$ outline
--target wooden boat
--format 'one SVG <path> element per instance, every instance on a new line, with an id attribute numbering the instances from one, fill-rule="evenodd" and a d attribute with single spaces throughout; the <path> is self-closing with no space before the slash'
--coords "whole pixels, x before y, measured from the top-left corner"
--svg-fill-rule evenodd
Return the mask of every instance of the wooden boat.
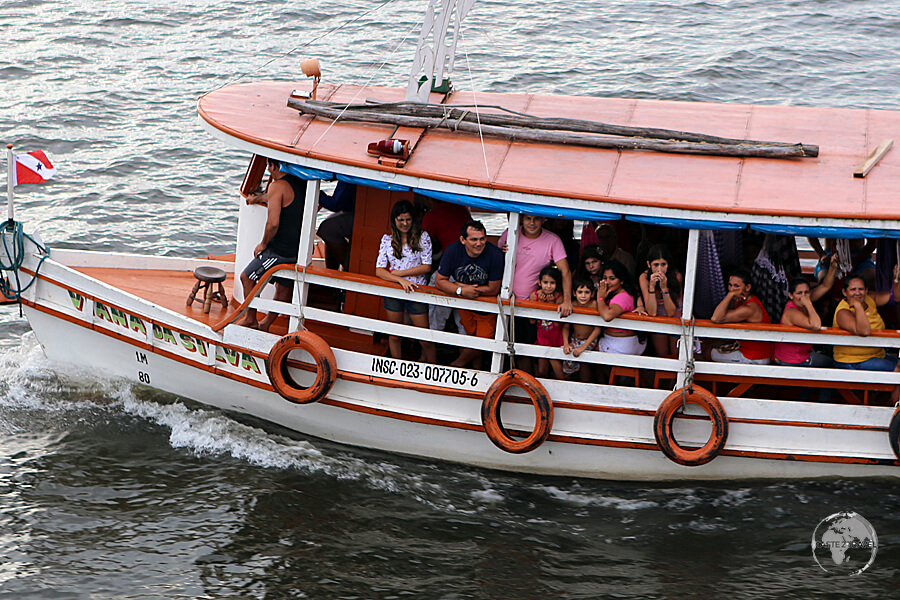
<path id="1" fill-rule="evenodd" d="M 21 295 L 26 314 L 47 356 L 60 363 L 74 363 L 226 410 L 260 418 L 304 434 L 350 445 L 489 468 L 540 474 L 631 480 L 900 476 L 900 418 L 892 407 L 870 399 L 900 383 L 900 374 L 693 361 L 694 338 L 847 344 L 850 334 L 828 327 L 817 333 L 780 325 L 720 325 L 693 317 L 699 243 L 709 230 L 753 228 L 761 232 L 834 237 L 900 237 L 900 211 L 894 197 L 900 182 L 900 155 L 888 153 L 862 178 L 853 171 L 900 126 L 900 111 L 831 109 L 447 91 L 431 84 L 445 76 L 427 72 L 423 93 L 414 72 L 406 88 L 370 88 L 319 81 L 271 81 L 232 85 L 205 94 L 197 105 L 202 126 L 219 141 L 247 152 L 251 162 L 236 201 L 240 213 L 235 255 L 198 260 L 61 249 L 46 257 L 36 242 L 26 240 L 18 275 L 22 283 L 36 279 Z M 680 337 L 678 357 L 634 356 L 587 351 L 579 360 L 614 367 L 609 382 L 593 383 L 538 379 L 510 368 L 510 355 L 564 359 L 562 350 L 514 342 L 507 332 L 511 316 L 560 320 L 552 305 L 510 299 L 519 219 L 523 213 L 581 220 L 621 219 L 688 230 L 682 319 L 625 314 L 608 325 Z M 374 260 L 391 204 L 418 194 L 466 205 L 475 210 L 509 213 L 509 248 L 499 301 L 452 297 L 425 286 L 408 296 L 399 287 L 374 277 Z M 243 201 L 262 181 L 267 156 L 308 180 L 298 264 L 270 270 L 295 282 L 292 303 L 264 298 L 262 283 L 245 300 L 234 280 L 250 259 L 265 220 L 265 209 Z M 738 141 L 746 153 L 726 156 L 637 146 L 617 134 L 579 133 L 590 138 L 615 137 L 611 144 L 530 137 L 514 121 L 512 134 L 492 130 L 477 117 L 509 113 L 702 133 Z M 349 270 L 327 270 L 314 255 L 314 230 L 321 182 L 337 178 L 359 184 Z M 411 297 L 432 305 L 474 310 L 499 315 L 495 338 L 486 339 L 386 322 L 380 299 Z M 384 337 L 389 334 L 491 353 L 490 370 L 461 369 L 387 357 Z M 349 120 L 341 114 L 367 102 L 402 103 L 411 99 L 436 107 L 448 127 Z M 225 306 L 184 305 L 199 267 L 215 267 L 227 273 L 224 285 L 237 301 Z M 285 315 L 266 333 L 233 324 L 247 307 Z M 830 404 L 798 400 L 790 393 L 811 383 L 840 392 Z M 802 148 L 793 158 L 764 158 L 746 140 L 781 140 L 775 148 Z M 898 332 L 886 331 L 852 341 L 853 345 L 900 348 Z M 406 140 L 399 154 L 369 154 L 369 145 L 389 138 Z M 576 309 L 569 321 L 605 325 L 595 311 Z M 342 292 L 342 303 L 329 302 L 322 289 Z M 332 117 L 309 114 L 338 107 Z M 447 23 L 434 34 L 443 44 Z"/>

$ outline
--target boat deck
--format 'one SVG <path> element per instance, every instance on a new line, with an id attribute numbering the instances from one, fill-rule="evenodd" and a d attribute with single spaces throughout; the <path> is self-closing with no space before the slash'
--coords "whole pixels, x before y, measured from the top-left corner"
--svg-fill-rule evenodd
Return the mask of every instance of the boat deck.
<path id="1" fill-rule="evenodd" d="M 195 300 L 190 306 L 186 305 L 187 298 L 196 280 L 190 271 L 129 269 L 89 267 L 78 267 L 76 270 L 111 286 L 206 325 L 215 327 L 223 321 L 233 316 L 238 305 L 233 299 L 234 277 L 230 272 L 223 284 L 229 301 L 228 309 L 213 301 L 209 314 L 204 314 L 202 300 Z M 333 347 L 355 350 L 381 356 L 387 353 L 386 344 L 370 335 L 349 331 L 345 328 L 325 323 L 306 321 L 307 326 L 320 335 Z M 279 335 L 287 333 L 288 319 L 282 316 L 271 326 L 270 332 Z M 313 296 L 311 300 L 315 306 L 327 303 Z"/>

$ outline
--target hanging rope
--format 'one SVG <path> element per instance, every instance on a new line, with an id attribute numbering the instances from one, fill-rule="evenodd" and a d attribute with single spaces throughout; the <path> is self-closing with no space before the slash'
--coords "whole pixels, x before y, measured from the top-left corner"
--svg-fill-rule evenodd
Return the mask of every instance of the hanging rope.
<path id="1" fill-rule="evenodd" d="M 301 49 L 309 46 L 327 37 L 333 33 L 349 25 L 350 25 L 372 13 L 393 3 L 395 0 L 387 0 L 387 1 L 377 5 L 347 21 L 342 23 L 288 51 L 272 58 L 256 68 L 246 72 L 231 80 L 225 85 L 230 85 L 236 83 L 246 77 L 259 71 L 275 61 L 286 57 Z"/>
<path id="2" fill-rule="evenodd" d="M 463 48 L 465 55 L 467 68 L 469 76 L 473 99 L 476 119 L 483 157 L 487 180 L 491 180 L 491 176 L 488 164 L 484 139 L 475 89 L 469 57 L 465 44 L 463 44 Z M 457 127 L 462 120 L 469 111 L 467 111 L 457 122 Z M 464 36 L 460 32 L 459 38 L 462 42 Z"/>
<path id="3" fill-rule="evenodd" d="M 15 287 L 13 287 L 8 276 L 0 277 L 0 290 L 7 299 L 18 301 L 20 317 L 23 316 L 21 300 L 21 294 L 31 287 L 36 279 L 40 268 L 43 262 L 50 254 L 50 250 L 36 241 L 33 237 L 24 233 L 24 229 L 22 223 L 10 220 L 0 230 L 4 252 L 0 259 L 0 271 L 11 271 L 15 281 Z M 19 270 L 25 259 L 25 238 L 33 243 L 42 254 L 36 267 L 35 272 L 30 281 L 23 287 L 19 278 Z"/>
<path id="4" fill-rule="evenodd" d="M 325 130 L 311 146 L 310 151 L 328 134 L 330 130 L 340 119 L 350 106 L 354 104 L 356 100 L 369 86 L 372 81 L 385 66 L 404 43 L 409 36 L 422 22 L 417 22 L 394 48 L 389 55 L 381 64 L 369 77 L 361 87 L 357 91 L 353 97 L 342 109 L 339 115 L 327 126 Z M 375 63 L 368 69 L 371 71 Z M 292 145 L 297 143 L 296 139 Z M 388 3 L 394 1 L 390 0 Z"/>
<path id="5" fill-rule="evenodd" d="M 694 348 L 695 318 L 689 320 L 681 319 L 682 332 L 681 341 L 686 352 L 685 368 L 685 380 L 681 390 L 682 394 L 683 408 L 685 408 L 687 403 L 686 399 L 688 394 L 693 394 L 693 385 L 695 369 L 694 356 Z"/>
<path id="6" fill-rule="evenodd" d="M 508 320 L 504 314 L 501 296 L 498 294 L 497 299 L 499 314 L 499 318 L 502 324 L 507 341 L 508 353 L 510 357 L 510 368 L 515 369 L 515 334 L 514 311 L 515 297 L 511 295 L 510 302 L 510 314 Z M 512 327 L 508 326 L 511 322 Z"/>

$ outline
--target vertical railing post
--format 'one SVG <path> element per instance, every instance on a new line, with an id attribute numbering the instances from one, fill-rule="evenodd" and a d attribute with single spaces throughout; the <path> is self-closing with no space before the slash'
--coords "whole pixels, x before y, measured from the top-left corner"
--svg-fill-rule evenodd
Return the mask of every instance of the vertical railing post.
<path id="1" fill-rule="evenodd" d="M 314 248 L 315 234 L 315 226 L 318 209 L 321 181 L 316 179 L 307 181 L 305 202 L 302 220 L 297 262 L 298 271 L 311 265 Z M 292 300 L 293 305 L 302 308 L 307 302 L 309 285 L 302 276 L 300 281 L 295 282 Z M 295 316 L 290 317 L 289 331 L 297 331 L 300 327 L 300 318 Z"/>
<path id="2" fill-rule="evenodd" d="M 687 322 L 692 320 L 698 268 L 697 267 L 700 231 L 692 228 L 689 233 L 684 279 L 684 289 L 682 305 L 682 319 Z M 687 364 L 693 353 L 693 337 L 687 329 L 683 328 L 679 348 L 679 369 L 676 388 L 680 388 L 684 386 L 686 375 Z"/>
<path id="3" fill-rule="evenodd" d="M 507 251 L 505 255 L 505 261 L 503 277 L 501 283 L 500 296 L 501 300 L 509 300 L 512 296 L 512 285 L 516 262 L 516 252 L 519 233 L 520 214 L 514 212 L 509 214 L 509 225 L 507 239 Z M 495 340 L 506 341 L 504 325 L 505 315 L 499 314 L 495 334 Z M 502 367 L 504 354 L 495 352 L 492 356 L 491 371 L 495 373 L 499 372 Z M 516 326 L 511 318 L 507 323 L 510 331 Z"/>

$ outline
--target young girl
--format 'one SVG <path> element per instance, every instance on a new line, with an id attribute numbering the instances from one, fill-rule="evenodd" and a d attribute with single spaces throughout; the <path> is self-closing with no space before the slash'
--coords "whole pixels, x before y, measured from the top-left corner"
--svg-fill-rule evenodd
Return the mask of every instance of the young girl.
<path id="1" fill-rule="evenodd" d="M 639 282 L 643 304 L 647 313 L 651 316 L 658 316 L 681 317 L 681 301 L 682 275 L 671 264 L 668 251 L 665 246 L 657 245 L 650 248 L 647 254 L 647 270 L 640 274 Z M 677 356 L 677 337 L 658 333 L 650 335 L 657 356 Z"/>
<path id="2" fill-rule="evenodd" d="M 564 353 L 578 357 L 586 351 L 593 350 L 597 347 L 598 341 L 602 328 L 598 326 L 565 322 L 562 329 Z M 594 304 L 595 294 L 593 284 L 587 280 L 575 280 L 573 284 L 574 305 L 587 308 Z M 592 370 L 590 364 L 567 360 L 562 363 L 562 373 L 570 375 L 579 371 L 581 382 L 588 382 L 592 381 Z"/>
<path id="3" fill-rule="evenodd" d="M 412 204 L 406 200 L 396 202 L 391 212 L 391 233 L 383 236 L 376 261 L 375 275 L 384 280 L 398 283 L 407 293 L 416 290 L 418 285 L 426 285 L 432 262 L 432 247 L 429 234 L 421 230 L 419 223 L 413 217 L 414 212 Z M 394 323 L 403 323 L 405 312 L 414 326 L 428 329 L 429 325 L 427 304 L 410 300 L 384 297 L 384 305 L 388 320 Z M 422 351 L 425 362 L 436 363 L 436 348 L 433 342 L 421 341 Z M 402 358 L 401 338 L 392 334 L 389 338 L 389 347 L 392 358 Z"/>
<path id="4" fill-rule="evenodd" d="M 554 265 L 550 265 L 541 270 L 539 274 L 539 287 L 529 296 L 529 300 L 557 304 L 562 303 L 561 281 L 562 277 L 558 268 Z M 537 345 L 559 348 L 563 346 L 562 323 L 558 321 L 534 320 L 537 326 Z M 553 359 L 539 358 L 537 373 L 538 377 L 546 377 L 551 366 L 556 379 L 564 379 L 561 361 Z"/>
<path id="5" fill-rule="evenodd" d="M 637 291 L 625 266 L 617 260 L 609 260 L 603 267 L 603 279 L 598 286 L 597 295 L 597 306 L 600 316 L 606 321 L 611 321 L 624 313 L 634 311 L 636 304 Z M 646 346 L 646 340 L 641 341 L 635 331 L 610 327 L 606 327 L 598 349 L 604 352 L 624 354 L 642 354 Z"/>

